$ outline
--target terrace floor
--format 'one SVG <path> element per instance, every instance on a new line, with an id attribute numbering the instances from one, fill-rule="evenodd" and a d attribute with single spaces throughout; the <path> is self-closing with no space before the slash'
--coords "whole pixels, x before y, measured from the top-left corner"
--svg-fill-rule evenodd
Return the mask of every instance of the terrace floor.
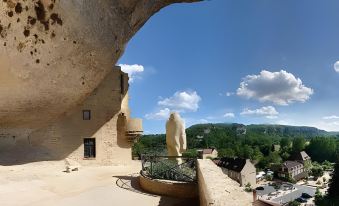
<path id="1" fill-rule="evenodd" d="M 64 161 L 50 161 L 48 162 L 39 162 L 13 166 L 0 166 L 0 198 L 1 206 L 14 206 L 18 205 L 23 206 L 43 206 L 47 205 L 52 206 L 71 206 L 78 205 L 89 206 L 98 205 L 102 206 L 123 205 L 153 206 L 157 205 L 164 206 L 198 205 L 198 200 L 194 199 L 182 199 L 151 195 L 143 192 L 138 185 L 137 175 L 141 167 L 140 161 L 133 161 L 128 165 L 93 167 L 80 167 L 78 171 L 74 171 L 70 173 L 62 172 L 66 169 Z"/>

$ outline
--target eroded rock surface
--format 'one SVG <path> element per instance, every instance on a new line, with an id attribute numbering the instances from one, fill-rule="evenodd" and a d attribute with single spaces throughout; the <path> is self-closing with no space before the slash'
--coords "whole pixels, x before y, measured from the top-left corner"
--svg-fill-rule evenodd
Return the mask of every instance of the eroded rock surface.
<path id="1" fill-rule="evenodd" d="M 0 0 L 0 126 L 2 130 L 6 128 L 20 128 L 28 132 L 32 129 L 37 128 L 62 114 L 70 108 L 75 106 L 88 96 L 112 68 L 124 51 L 124 46 L 151 16 L 162 8 L 172 3 L 189 2 L 194 2 L 199 0 Z"/>

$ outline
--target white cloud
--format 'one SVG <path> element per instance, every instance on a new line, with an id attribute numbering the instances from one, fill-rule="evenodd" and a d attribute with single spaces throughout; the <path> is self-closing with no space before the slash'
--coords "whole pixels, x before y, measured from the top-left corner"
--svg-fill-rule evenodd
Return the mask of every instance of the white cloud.
<path id="1" fill-rule="evenodd" d="M 158 120 L 163 120 L 168 118 L 170 114 L 170 112 L 171 112 L 169 108 L 163 108 L 165 109 L 161 109 L 157 112 L 148 114 L 145 115 L 145 118 L 151 120 L 151 119 Z"/>
<path id="2" fill-rule="evenodd" d="M 324 118 L 322 119 L 328 120 L 335 119 L 339 119 L 339 116 L 333 115 L 329 116 L 322 117 Z"/>
<path id="3" fill-rule="evenodd" d="M 217 118 L 214 116 L 207 116 L 206 119 L 211 120 L 213 120 Z"/>
<path id="4" fill-rule="evenodd" d="M 339 131 L 339 116 L 333 115 L 329 115 L 331 116 L 325 116 L 321 118 L 324 119 L 313 124 L 316 127 L 329 131 Z"/>
<path id="5" fill-rule="evenodd" d="M 158 97 L 161 99 L 158 102 L 159 107 L 157 112 L 150 113 L 145 115 L 145 118 L 151 120 L 163 120 L 167 119 L 172 111 L 173 111 L 181 113 L 190 112 L 194 112 L 198 110 L 199 106 L 199 102 L 201 101 L 201 97 L 198 95 L 196 91 L 181 91 L 183 92 L 177 91 L 173 96 L 163 99 L 162 97 Z M 199 119 L 201 120 L 193 120 L 196 122 L 204 123 L 208 121 L 204 119 Z"/>
<path id="6" fill-rule="evenodd" d="M 336 61 L 334 65 L 334 70 L 339 73 L 339 61 Z"/>
<path id="7" fill-rule="evenodd" d="M 272 72 L 264 70 L 258 75 L 250 75 L 246 76 L 240 84 L 240 86 L 237 90 L 237 95 L 250 99 L 256 99 L 262 102 L 271 102 L 278 105 L 287 105 L 294 102 L 304 102 L 308 100 L 313 93 L 312 89 L 307 87 L 302 83 L 301 79 L 297 78 L 292 74 L 282 70 L 279 72 Z"/>
<path id="8" fill-rule="evenodd" d="M 223 117 L 228 118 L 234 118 L 235 116 L 235 114 L 233 113 L 227 113 L 223 115 Z"/>
<path id="9" fill-rule="evenodd" d="M 316 128 L 322 129 L 328 131 L 334 131 L 339 132 L 339 121 L 320 121 L 318 122 L 317 122 L 309 124 L 311 126 L 318 127 Z"/>
<path id="10" fill-rule="evenodd" d="M 332 126 L 337 126 L 337 132 L 339 128 L 338 129 L 339 123 L 339 121 L 335 121 L 333 122 L 327 123 Z"/>
<path id="11" fill-rule="evenodd" d="M 277 121 L 273 124 L 284 125 L 291 125 L 290 121 L 286 120 L 279 120 Z"/>
<path id="12" fill-rule="evenodd" d="M 279 117 L 277 116 L 266 116 L 266 118 L 271 119 L 277 119 Z"/>
<path id="13" fill-rule="evenodd" d="M 125 64 L 119 64 L 119 67 L 120 65 L 122 71 L 126 73 L 128 73 L 129 77 L 129 82 L 131 83 L 136 79 L 142 78 L 140 76 L 140 75 L 143 71 L 144 73 L 144 67 L 141 65 L 135 64 L 131 65 Z"/>
<path id="14" fill-rule="evenodd" d="M 203 118 L 201 119 L 192 118 L 188 117 L 183 117 L 184 123 L 185 121 L 185 126 L 188 127 L 189 127 L 196 124 L 204 124 L 209 123 L 211 122 Z"/>
<path id="15" fill-rule="evenodd" d="M 198 122 L 202 124 L 205 124 L 209 122 L 208 120 L 204 119 L 199 119 Z"/>
<path id="16" fill-rule="evenodd" d="M 158 101 L 158 105 L 166 107 L 176 111 L 183 112 L 190 111 L 194 112 L 198 110 L 199 106 L 199 102 L 201 101 L 201 97 L 198 95 L 196 91 L 184 91 L 180 92 L 178 91 L 171 97 Z"/>
<path id="17" fill-rule="evenodd" d="M 278 113 L 279 114 L 273 106 L 267 106 L 252 110 L 247 108 L 246 108 L 240 113 L 241 115 L 254 116 L 263 116 L 270 119 L 273 119 L 277 118 Z"/>
<path id="18" fill-rule="evenodd" d="M 224 93 L 218 93 L 219 96 L 224 96 L 229 97 L 234 95 L 236 93 L 232 92 L 228 92 Z"/>

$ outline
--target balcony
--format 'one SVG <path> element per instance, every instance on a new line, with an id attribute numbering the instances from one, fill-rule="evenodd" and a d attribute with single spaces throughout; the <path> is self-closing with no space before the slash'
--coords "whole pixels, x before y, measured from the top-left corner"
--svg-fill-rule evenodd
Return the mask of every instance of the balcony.
<path id="1" fill-rule="evenodd" d="M 132 119 L 128 119 L 127 123 L 126 132 L 126 137 L 129 142 L 135 142 L 143 133 L 142 119 L 138 118 L 130 118 Z"/>

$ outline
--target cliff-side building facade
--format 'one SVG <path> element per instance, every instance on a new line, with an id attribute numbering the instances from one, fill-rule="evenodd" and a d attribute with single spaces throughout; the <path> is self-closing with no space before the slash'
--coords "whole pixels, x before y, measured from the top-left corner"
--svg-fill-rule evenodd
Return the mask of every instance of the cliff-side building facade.
<path id="1" fill-rule="evenodd" d="M 130 112 L 128 104 L 128 75 L 122 72 L 119 67 L 115 67 L 90 95 L 75 107 L 70 109 L 56 120 L 47 124 L 40 128 L 29 133 L 26 138 L 21 138 L 19 143 L 18 139 L 11 137 L 4 136 L 0 138 L 0 142 L 7 153 L 20 150 L 20 147 L 24 147 L 31 161 L 48 160 L 59 160 L 67 158 L 78 162 L 83 165 L 101 165 L 126 164 L 131 158 L 131 150 L 132 142 L 142 134 L 142 120 L 130 118 Z M 27 141 L 25 145 L 21 144 L 23 140 Z"/>

